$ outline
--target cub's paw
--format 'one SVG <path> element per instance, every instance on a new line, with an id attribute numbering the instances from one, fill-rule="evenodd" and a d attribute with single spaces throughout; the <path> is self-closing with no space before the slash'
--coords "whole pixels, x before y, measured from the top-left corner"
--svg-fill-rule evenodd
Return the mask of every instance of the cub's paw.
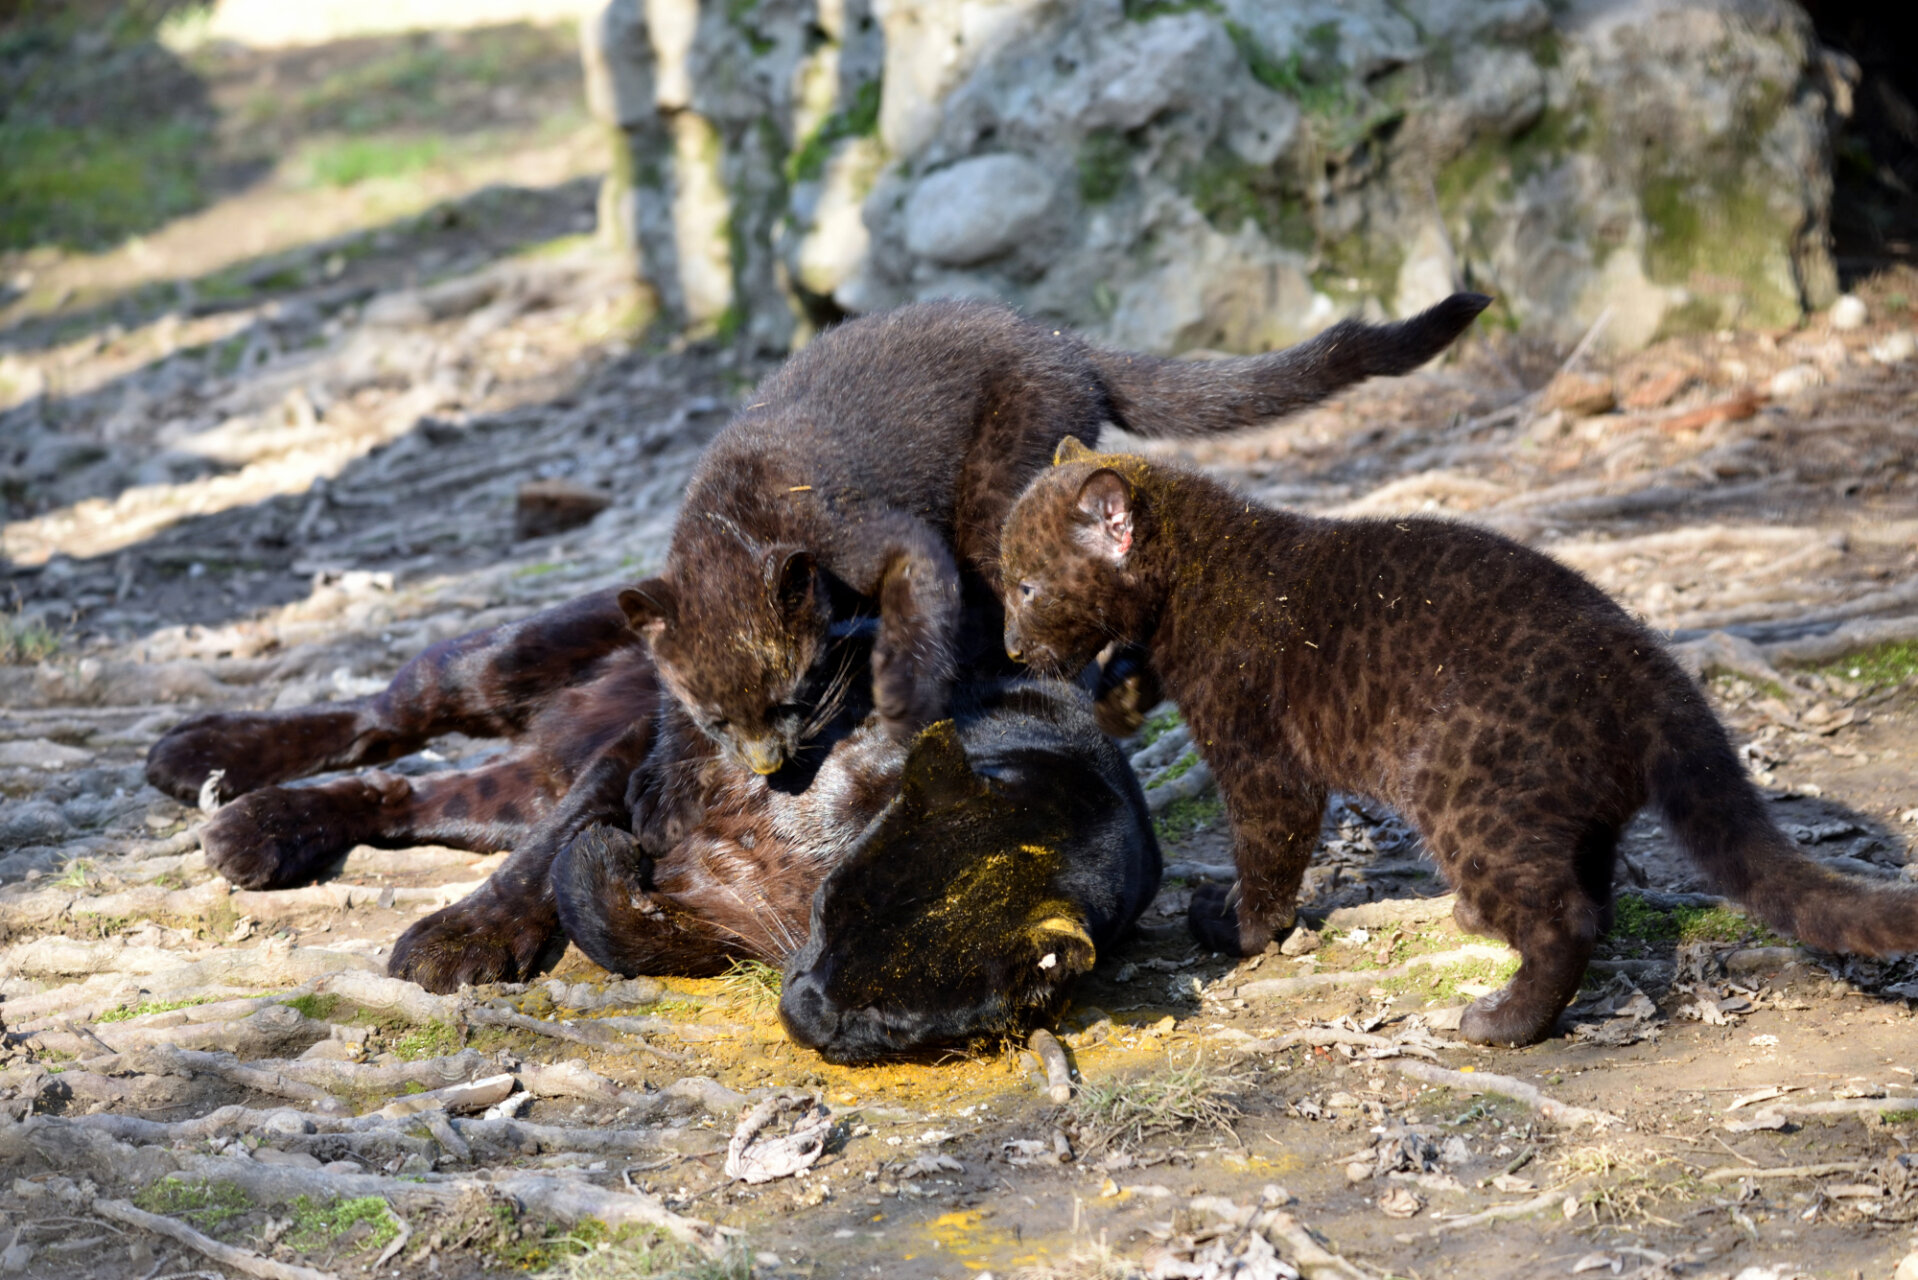
<path id="1" fill-rule="evenodd" d="M 502 900 L 482 890 L 413 924 L 398 940 L 388 964 L 388 976 L 412 980 L 433 993 L 452 993 L 464 984 L 518 981 L 530 976 L 554 933 L 556 923 L 548 911 Z"/>
<path id="2" fill-rule="evenodd" d="M 1231 956 L 1248 956 L 1262 951 L 1275 935 L 1273 926 L 1247 922 L 1242 919 L 1236 881 L 1232 886 L 1209 881 L 1194 889 L 1188 908 L 1188 927 L 1195 940 L 1212 951 Z M 1283 922 L 1289 927 L 1291 920 Z"/>
<path id="3" fill-rule="evenodd" d="M 1461 1038 L 1473 1043 L 1513 1048 L 1535 1043 L 1545 1038 L 1555 1025 L 1559 1008 L 1544 1008 L 1509 987 L 1478 998 L 1462 1013 L 1459 1031 Z"/>
<path id="4" fill-rule="evenodd" d="M 1164 699 L 1163 688 L 1157 675 L 1136 650 L 1127 648 L 1102 660 L 1100 676 L 1095 694 L 1094 715 L 1101 732 L 1116 739 L 1130 738 L 1141 729 L 1149 712 Z"/>
<path id="5" fill-rule="evenodd" d="M 237 887 L 249 889 L 278 889 L 311 880 L 315 873 L 373 835 L 377 827 L 374 817 L 381 804 L 382 792 L 355 779 L 320 787 L 292 788 L 273 787 L 249 793 L 218 811 L 201 830 L 201 841 L 210 866 Z"/>

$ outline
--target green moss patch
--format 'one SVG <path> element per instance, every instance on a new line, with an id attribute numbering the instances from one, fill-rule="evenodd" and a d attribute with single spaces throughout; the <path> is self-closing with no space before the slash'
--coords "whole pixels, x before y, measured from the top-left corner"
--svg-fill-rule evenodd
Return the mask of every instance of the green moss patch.
<path id="1" fill-rule="evenodd" d="M 1611 937 L 1616 940 L 1632 940 L 1655 943 L 1739 942 L 1750 941 L 1769 945 L 1783 941 L 1768 929 L 1735 910 L 1724 906 L 1660 908 L 1633 894 L 1623 894 L 1616 899 Z"/>
<path id="2" fill-rule="evenodd" d="M 1882 686 L 1902 684 L 1918 675 L 1918 641 L 1896 641 L 1877 646 L 1815 668 L 1821 674 Z"/>
<path id="3" fill-rule="evenodd" d="M 251 1203 L 237 1185 L 228 1182 L 212 1183 L 169 1176 L 151 1184 L 139 1191 L 132 1200 L 136 1206 L 149 1212 L 182 1219 L 206 1234 L 217 1236 L 229 1228 L 235 1219 L 251 1209 Z"/>
<path id="4" fill-rule="evenodd" d="M 304 1254 L 345 1245 L 352 1253 L 385 1247 L 397 1234 L 398 1229 L 383 1197 L 371 1196 L 321 1203 L 302 1195 L 291 1203 L 291 1223 L 281 1240 L 291 1248 Z"/>
<path id="5" fill-rule="evenodd" d="M 1152 820 L 1155 833 L 1161 843 L 1174 844 L 1199 832 L 1211 829 L 1224 819 L 1224 807 L 1221 799 L 1215 794 L 1173 800 Z"/>
<path id="6" fill-rule="evenodd" d="M 204 129 L 192 123 L 162 122 L 131 130 L 113 130 L 98 126 L 70 127 L 31 120 L 0 118 L 0 249 L 56 244 L 73 248 L 98 248 L 154 227 L 199 205 L 201 198 L 200 158 L 208 141 Z"/>
<path id="7" fill-rule="evenodd" d="M 877 132 L 882 83 L 877 79 L 859 84 L 848 104 L 827 116 L 788 158 L 786 171 L 789 181 L 798 182 L 815 180 L 822 174 L 825 162 L 836 144 L 847 138 L 873 136 Z"/>
<path id="8" fill-rule="evenodd" d="M 124 1021 L 137 1017 L 183 1009 L 211 1003 L 230 998 L 225 996 L 201 996 L 168 1001 L 149 1001 L 131 1005 L 123 1005 L 100 1014 L 93 1020 L 97 1023 L 111 1023 Z"/>

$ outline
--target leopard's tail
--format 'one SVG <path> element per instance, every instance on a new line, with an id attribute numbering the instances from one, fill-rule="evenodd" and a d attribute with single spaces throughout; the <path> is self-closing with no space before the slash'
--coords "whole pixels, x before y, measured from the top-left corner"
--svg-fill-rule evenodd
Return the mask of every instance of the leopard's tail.
<path id="1" fill-rule="evenodd" d="M 1482 294 L 1461 292 L 1406 320 L 1376 326 L 1348 319 L 1297 345 L 1264 355 L 1204 361 L 1192 361 L 1097 349 L 1088 353 L 1105 380 L 1116 422 L 1127 430 L 1148 437 L 1202 436 L 1252 427 L 1296 411 L 1372 376 L 1407 374 L 1449 348 L 1492 299 Z"/>
<path id="2" fill-rule="evenodd" d="M 1715 889 L 1736 901 L 1770 927 L 1821 950 L 1873 956 L 1918 952 L 1918 890 L 1834 872 L 1809 858 L 1771 818 L 1765 800 L 1749 780 L 1725 732 L 1695 684 L 1674 670 L 1677 681 L 1647 766 L 1651 797 L 1679 842 Z"/>

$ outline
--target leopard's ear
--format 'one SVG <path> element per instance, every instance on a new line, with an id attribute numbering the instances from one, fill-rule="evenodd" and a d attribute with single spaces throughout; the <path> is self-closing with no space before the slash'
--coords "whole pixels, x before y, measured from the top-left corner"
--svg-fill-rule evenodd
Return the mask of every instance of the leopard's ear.
<path id="1" fill-rule="evenodd" d="M 1077 501 L 1078 510 L 1086 520 L 1077 529 L 1080 545 L 1095 555 L 1114 562 L 1123 562 L 1133 545 L 1135 496 L 1131 484 L 1114 469 L 1104 468 L 1091 474 L 1081 485 Z"/>
<path id="2" fill-rule="evenodd" d="M 1067 436 L 1058 443 L 1053 456 L 1052 465 L 1058 466 L 1096 457 L 1096 452 L 1088 448 L 1075 436 Z"/>
<path id="3" fill-rule="evenodd" d="M 656 639 L 667 626 L 677 621 L 677 592 L 670 580 L 655 576 L 620 592 L 617 599 L 630 627 L 649 640 Z"/>
<path id="4" fill-rule="evenodd" d="M 902 800 L 909 800 L 930 811 L 962 803 L 982 793 L 986 788 L 968 762 L 954 722 L 949 719 L 936 722 L 920 732 L 912 744 L 902 774 L 899 793 Z"/>
<path id="5" fill-rule="evenodd" d="M 1097 961 L 1096 948 L 1081 918 L 1051 913 L 1026 925 L 1025 941 L 1033 955 L 1032 963 L 1042 974 L 1044 983 L 1055 984 L 1091 970 Z"/>
<path id="6" fill-rule="evenodd" d="M 763 557 L 762 570 L 769 601 L 786 617 L 793 617 L 811 597 L 814 589 L 816 561 L 812 553 L 800 547 L 781 544 L 769 548 Z"/>

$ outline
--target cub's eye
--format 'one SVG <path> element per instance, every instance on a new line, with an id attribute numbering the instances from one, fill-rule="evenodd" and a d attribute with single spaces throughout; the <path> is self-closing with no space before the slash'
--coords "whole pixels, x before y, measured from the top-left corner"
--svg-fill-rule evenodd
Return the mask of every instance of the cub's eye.
<path id="1" fill-rule="evenodd" d="M 716 716 L 708 719 L 705 726 L 708 732 L 717 734 L 726 732 L 730 727 L 730 723 L 726 718 Z"/>
<path id="2" fill-rule="evenodd" d="M 1023 601 L 1028 603 L 1034 600 L 1038 593 L 1037 585 L 1029 581 L 1022 581 L 1018 588 Z"/>

